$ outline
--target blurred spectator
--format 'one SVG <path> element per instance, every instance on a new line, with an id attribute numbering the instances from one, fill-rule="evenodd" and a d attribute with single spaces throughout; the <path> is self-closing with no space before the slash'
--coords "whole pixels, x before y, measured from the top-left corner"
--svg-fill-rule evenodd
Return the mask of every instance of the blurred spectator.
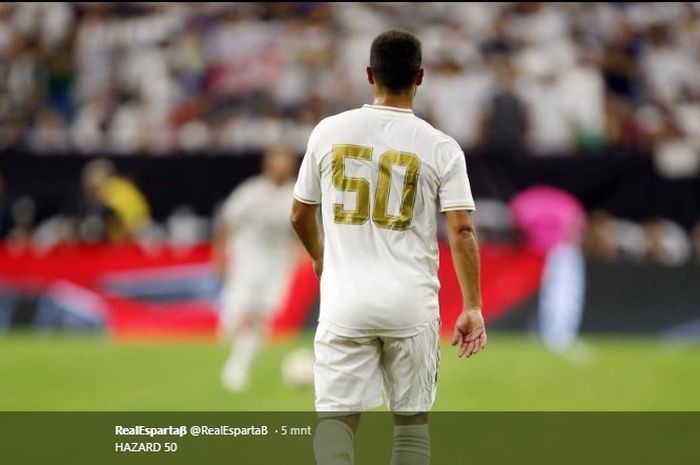
<path id="1" fill-rule="evenodd" d="M 647 252 L 647 241 L 645 232 L 642 226 L 634 222 L 616 218 L 606 211 L 596 210 L 591 213 L 583 243 L 584 249 L 588 256 L 601 260 L 610 261 L 621 259 L 628 259 L 641 262 L 645 257 Z"/>
<path id="2" fill-rule="evenodd" d="M 695 256 L 696 261 L 700 262 L 700 221 L 694 226 L 691 235 L 691 240 L 693 249 Z"/>
<path id="3" fill-rule="evenodd" d="M 31 241 L 36 218 L 36 206 L 34 202 L 30 197 L 22 196 L 13 202 L 11 210 L 11 221 L 13 226 L 6 238 L 15 246 L 21 246 L 28 245 Z"/>
<path id="4" fill-rule="evenodd" d="M 370 40 L 382 29 L 399 26 L 410 29 L 423 38 L 426 80 L 417 97 L 418 112 L 455 137 L 467 150 L 485 142 L 497 151 L 511 149 L 492 145 L 501 140 L 541 155 L 597 152 L 609 145 L 644 152 L 647 142 L 667 144 L 655 138 L 662 119 L 673 118 L 679 140 L 690 139 L 696 151 L 700 144 L 700 6 L 695 3 L 424 3 L 411 6 L 391 3 L 138 3 L 5 3 L 0 6 L 0 150 L 27 150 L 40 153 L 81 152 L 177 154 L 261 150 L 282 144 L 301 151 L 312 127 L 322 116 L 364 103 L 370 97 L 363 70 Z"/>
<path id="5" fill-rule="evenodd" d="M 619 258 L 617 243 L 617 239 L 613 217 L 607 212 L 598 210 L 592 212 L 589 219 L 589 223 L 584 238 L 584 249 L 589 256 L 602 260 L 611 261 Z"/>
<path id="6" fill-rule="evenodd" d="M 692 252 L 691 245 L 685 230 L 678 224 L 669 220 L 658 219 L 648 222 L 645 226 L 648 258 L 654 262 L 666 265 L 674 266 L 683 264 L 689 259 Z"/>
<path id="7" fill-rule="evenodd" d="M 0 239 L 6 237 L 12 228 L 11 207 L 11 201 L 7 192 L 3 176 L 0 171 Z"/>
<path id="8" fill-rule="evenodd" d="M 67 124 L 62 114 L 48 108 L 46 108 L 38 113 L 29 143 L 29 148 L 34 152 L 40 154 L 57 154 L 66 153 L 69 149 L 69 141 Z"/>
<path id="9" fill-rule="evenodd" d="M 10 241 L 14 247 L 23 247 L 31 242 L 36 220 L 36 205 L 33 199 L 27 196 L 11 197 L 7 190 L 3 175 L 0 171 L 0 239 Z"/>
<path id="10" fill-rule="evenodd" d="M 175 209 L 166 221 L 166 225 L 169 241 L 176 249 L 185 250 L 190 247 L 203 242 L 209 238 L 208 223 L 206 218 L 198 217 L 191 207 L 184 205 Z"/>
<path id="11" fill-rule="evenodd" d="M 606 86 L 612 97 L 625 100 L 637 99 L 639 91 L 639 72 L 637 58 L 637 49 L 638 41 L 628 23 L 624 21 L 619 21 L 613 25 L 608 34 L 607 43 L 603 45 L 601 69 Z"/>
<path id="12" fill-rule="evenodd" d="M 490 105 L 490 112 L 485 119 L 483 131 L 485 135 L 488 153 L 499 156 L 512 156 L 522 153 L 524 145 L 524 139 L 527 129 L 527 116 L 523 105 L 515 91 L 514 86 L 515 77 L 514 70 L 505 63 L 497 68 L 497 81 L 496 88 L 491 98 Z"/>
<path id="13" fill-rule="evenodd" d="M 697 176 L 700 172 L 700 147 L 696 146 L 690 136 L 685 134 L 669 115 L 662 121 L 658 130 L 655 135 L 656 142 L 653 153 L 655 165 L 658 173 L 665 178 L 672 179 L 684 178 Z"/>
<path id="14" fill-rule="evenodd" d="M 84 204 L 81 219 L 80 234 L 88 241 L 107 239 L 114 241 L 124 240 L 135 236 L 147 226 L 150 220 L 149 206 L 145 197 L 131 181 L 118 175 L 114 166 L 110 161 L 103 159 L 96 159 L 85 165 L 82 175 L 82 182 L 84 197 Z"/>
<path id="15" fill-rule="evenodd" d="M 573 119 L 576 141 L 576 146 L 588 151 L 599 151 L 604 145 L 605 107 L 604 98 L 605 94 L 604 83 L 598 63 L 592 53 L 584 50 L 578 52 L 578 57 L 574 65 L 562 73 L 561 82 L 563 98 Z"/>
<path id="16" fill-rule="evenodd" d="M 575 145 L 575 121 L 567 106 L 566 94 L 561 79 L 561 75 L 551 68 L 543 67 L 526 82 L 522 83 L 520 87 L 520 94 L 527 107 L 529 120 L 527 139 L 530 148 L 536 155 L 560 155 L 565 154 Z"/>

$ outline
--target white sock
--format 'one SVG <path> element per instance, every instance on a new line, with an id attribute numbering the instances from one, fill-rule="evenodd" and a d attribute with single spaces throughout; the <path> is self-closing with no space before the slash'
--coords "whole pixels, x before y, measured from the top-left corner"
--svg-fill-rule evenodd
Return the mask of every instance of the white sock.
<path id="1" fill-rule="evenodd" d="M 247 377 L 252 363 L 256 356 L 261 342 L 262 337 L 258 331 L 252 330 L 239 333 L 234 342 L 231 354 L 227 363 L 227 369 Z"/>
<path id="2" fill-rule="evenodd" d="M 354 434 L 349 425 L 342 421 L 330 419 L 323 419 L 318 424 L 316 428 L 313 443 L 314 453 L 317 465 L 353 465 L 354 461 L 354 451 L 353 440 Z"/>
<path id="3" fill-rule="evenodd" d="M 394 427 L 394 444 L 391 462 L 391 465 L 429 465 L 431 456 L 429 427 L 427 423 L 426 424 L 410 425 L 398 425 Z"/>

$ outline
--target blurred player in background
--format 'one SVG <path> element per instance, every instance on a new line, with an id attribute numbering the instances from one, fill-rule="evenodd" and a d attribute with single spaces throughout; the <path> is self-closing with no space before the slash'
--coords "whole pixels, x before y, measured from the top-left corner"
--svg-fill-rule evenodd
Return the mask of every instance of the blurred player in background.
<path id="1" fill-rule="evenodd" d="M 474 208 L 464 154 L 456 141 L 413 114 L 414 95 L 423 78 L 421 45 L 417 38 L 407 32 L 392 30 L 379 35 L 372 43 L 367 78 L 373 86 L 374 103 L 321 120 L 312 133 L 294 191 L 293 226 L 314 261 L 314 268 L 321 281 L 321 302 L 319 323 L 315 338 L 315 402 L 321 418 L 313 440 L 317 464 L 353 464 L 353 438 L 361 412 L 380 405 L 383 391 L 395 422 L 392 464 L 430 464 L 430 443 L 427 414 L 435 399 L 439 352 L 437 212 L 446 212 L 449 240 L 462 293 L 464 309 L 456 322 L 453 345 L 459 345 L 458 356 L 472 356 L 486 345 L 486 333 L 481 311 L 478 250 L 470 213 Z M 322 209 L 324 238 L 316 215 L 320 204 Z"/>
<path id="2" fill-rule="evenodd" d="M 538 328 L 545 344 L 553 352 L 562 353 L 571 349 L 576 341 L 583 315 L 585 288 L 585 263 L 581 243 L 586 221 L 585 211 L 579 200 L 567 192 L 557 188 L 548 186 L 535 186 L 518 193 L 510 202 L 509 207 L 514 221 L 523 232 L 530 247 L 545 254 L 545 265 L 542 278 L 538 310 Z"/>
<path id="3" fill-rule="evenodd" d="M 288 221 L 288 212 L 291 205 L 297 157 L 287 149 L 278 148 L 269 151 L 263 157 L 262 174 L 246 181 L 234 190 L 225 202 L 221 210 L 214 242 L 214 262 L 223 279 L 222 306 L 220 321 L 221 336 L 233 341 L 231 352 L 222 372 L 222 384 L 231 391 L 241 391 L 247 388 L 251 365 L 260 347 L 266 318 L 279 304 L 286 287 L 295 256 L 293 244 L 294 236 Z"/>

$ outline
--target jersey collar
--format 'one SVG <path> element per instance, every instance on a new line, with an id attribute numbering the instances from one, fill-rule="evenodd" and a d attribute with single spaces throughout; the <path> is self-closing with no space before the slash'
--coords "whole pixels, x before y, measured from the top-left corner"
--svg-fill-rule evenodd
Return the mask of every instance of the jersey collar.
<path id="1" fill-rule="evenodd" d="M 364 104 L 363 108 L 395 112 L 406 114 L 413 114 L 413 111 L 409 109 L 382 105 Z"/>

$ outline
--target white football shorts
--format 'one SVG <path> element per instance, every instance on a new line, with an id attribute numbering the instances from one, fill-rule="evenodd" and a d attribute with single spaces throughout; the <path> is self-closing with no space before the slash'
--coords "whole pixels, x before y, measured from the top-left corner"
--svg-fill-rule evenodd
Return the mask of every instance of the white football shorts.
<path id="1" fill-rule="evenodd" d="M 437 384 L 437 374 L 440 358 L 439 345 L 440 319 L 429 323 L 419 334 L 404 338 L 378 336 L 355 338 L 347 338 L 334 334 L 320 321 L 315 336 L 315 357 L 314 374 L 316 411 L 321 412 L 362 412 L 382 405 L 382 392 L 390 410 L 397 413 L 415 413 L 429 411 L 435 399 Z"/>

